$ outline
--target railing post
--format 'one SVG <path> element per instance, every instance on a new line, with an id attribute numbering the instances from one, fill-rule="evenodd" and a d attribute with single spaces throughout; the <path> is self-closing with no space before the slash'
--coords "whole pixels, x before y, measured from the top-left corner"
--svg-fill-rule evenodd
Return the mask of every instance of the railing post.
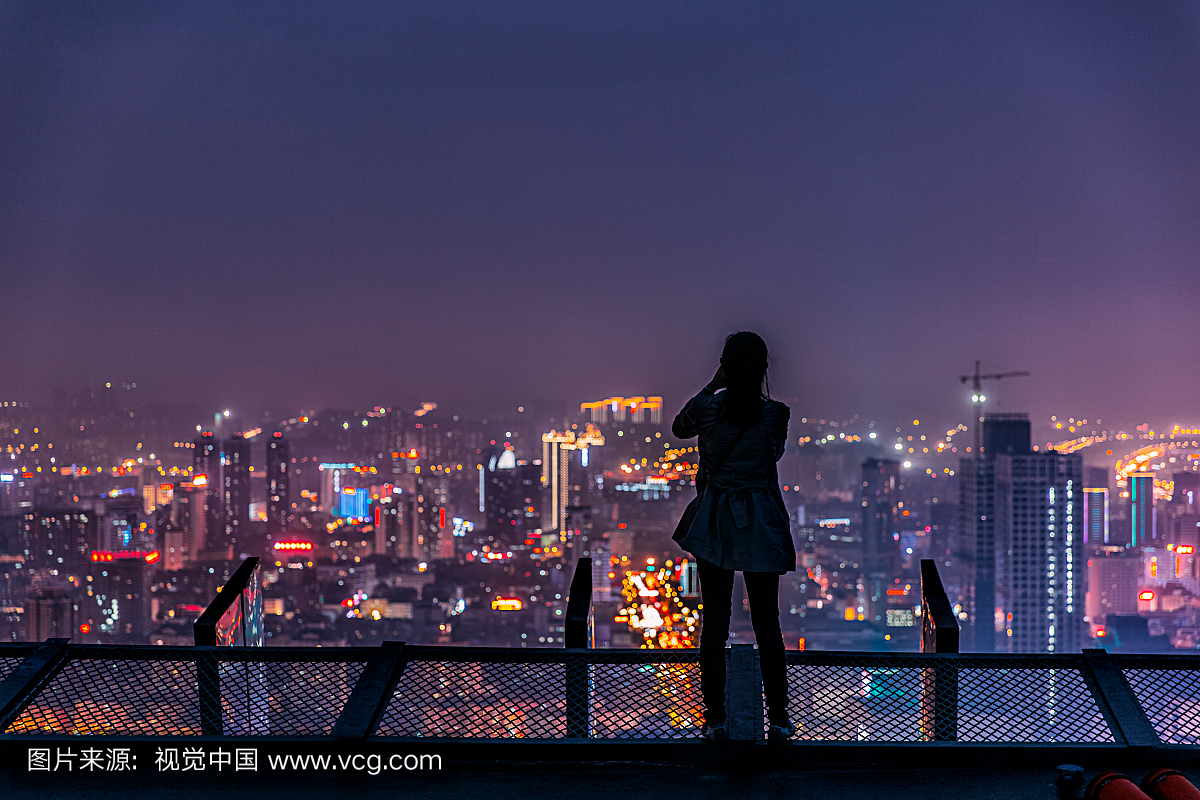
<path id="1" fill-rule="evenodd" d="M 957 741 L 958 668 L 951 659 L 935 659 L 933 666 L 922 669 L 921 725 L 927 739 L 935 741 Z M 922 628 L 921 651 L 925 653 L 957 653 L 959 649 L 959 626 L 936 567 L 936 563 L 931 559 L 921 559 Z"/>
<path id="2" fill-rule="evenodd" d="M 764 733 L 762 681 L 755 662 L 755 647 L 748 644 L 733 644 L 729 650 L 728 689 L 728 728 L 730 741 L 745 742 L 763 740 Z"/>
<path id="3" fill-rule="evenodd" d="M 397 682 L 407 663 L 404 651 L 404 642 L 385 641 L 367 663 L 352 692 L 332 729 L 332 736 L 341 739 L 365 739 L 373 733 L 386 710 Z"/>
<path id="4" fill-rule="evenodd" d="M 1124 675 L 1108 653 L 1102 649 L 1083 649 L 1084 678 L 1095 695 L 1098 706 L 1113 730 L 1114 739 L 1121 740 L 1130 747 L 1147 748 L 1159 746 L 1161 742 L 1149 719 Z"/>
<path id="5" fill-rule="evenodd" d="M 245 611 L 244 605 L 240 603 L 243 592 L 254 581 L 253 591 L 257 607 L 251 610 L 261 615 L 261 587 L 256 584 L 260 579 L 256 571 L 260 561 L 259 557 L 250 557 L 245 560 L 225 584 L 214 600 L 193 624 L 195 646 L 215 646 L 219 644 L 217 640 L 217 628 L 223 616 L 234 603 L 239 603 L 239 610 Z M 262 620 L 255 621 L 255 645 L 262 646 Z M 243 634 L 243 645 L 251 644 L 246 637 L 247 632 L 244 615 L 238 628 Z"/>
<path id="6" fill-rule="evenodd" d="M 569 593 L 564 634 L 565 648 L 570 649 L 591 649 L 591 632 L 592 558 L 582 556 L 577 562 Z M 589 669 L 590 665 L 583 655 L 567 654 L 565 660 L 565 689 L 567 738 L 587 738 L 590 734 L 590 712 L 591 698 Z"/>
<path id="7" fill-rule="evenodd" d="M 58 672 L 67 659 L 69 638 L 53 638 L 48 640 L 27 656 L 24 660 L 0 685 L 0 735 L 15 720 L 36 697 L 38 693 Z"/>

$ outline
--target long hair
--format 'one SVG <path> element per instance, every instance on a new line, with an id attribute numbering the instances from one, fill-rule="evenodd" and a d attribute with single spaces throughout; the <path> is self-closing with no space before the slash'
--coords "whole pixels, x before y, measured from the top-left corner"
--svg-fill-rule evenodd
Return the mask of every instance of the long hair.
<path id="1" fill-rule="evenodd" d="M 769 399 L 769 382 L 767 378 L 768 360 L 768 349 L 763 339 L 749 330 L 732 334 L 726 338 L 720 362 L 724 370 L 726 382 L 724 416 L 736 426 L 745 427 L 756 425 L 761 419 L 763 400 Z"/>

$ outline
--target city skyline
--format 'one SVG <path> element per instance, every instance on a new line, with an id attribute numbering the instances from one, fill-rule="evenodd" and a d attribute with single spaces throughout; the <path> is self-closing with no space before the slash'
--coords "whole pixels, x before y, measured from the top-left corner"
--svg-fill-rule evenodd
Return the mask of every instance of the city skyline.
<path id="1" fill-rule="evenodd" d="M 1026 4 L 1002 9 L 943 7 L 903 14 L 877 9 L 744 8 L 710 3 L 687 9 L 597 8 L 556 4 L 301 12 L 282 4 L 249 11 L 9 5 L 2 20 L 0 168 L 0 392 L 23 400 L 102 381 L 137 382 L 152 403 L 192 399 L 204 405 L 343 407 L 432 399 L 478 416 L 531 401 L 563 405 L 648 386 L 677 407 L 709 377 L 726 333 L 754 329 L 772 346 L 774 394 L 822 415 L 844 408 L 878 420 L 920 413 L 955 425 L 969 411 L 959 378 L 978 357 L 986 370 L 1029 370 L 1032 377 L 994 387 L 992 409 L 1137 422 L 1142 414 L 1184 424 L 1200 381 L 1175 355 L 1190 334 L 1184 299 L 1196 265 L 1197 154 L 1196 17 L 1187 7 L 1075 9 Z"/>

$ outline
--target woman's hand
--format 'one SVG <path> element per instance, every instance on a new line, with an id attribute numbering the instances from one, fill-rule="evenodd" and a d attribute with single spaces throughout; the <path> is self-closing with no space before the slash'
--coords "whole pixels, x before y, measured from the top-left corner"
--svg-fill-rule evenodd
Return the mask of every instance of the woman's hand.
<path id="1" fill-rule="evenodd" d="M 714 392 L 724 388 L 726 388 L 726 380 L 723 366 L 718 368 L 714 376 L 707 386 L 709 390 Z"/>

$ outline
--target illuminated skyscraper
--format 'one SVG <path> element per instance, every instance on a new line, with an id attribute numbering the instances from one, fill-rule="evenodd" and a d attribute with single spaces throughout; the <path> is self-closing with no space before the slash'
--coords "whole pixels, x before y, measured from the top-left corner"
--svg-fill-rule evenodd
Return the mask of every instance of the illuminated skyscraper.
<path id="1" fill-rule="evenodd" d="M 1110 544 L 1109 519 L 1109 496 L 1107 488 L 1084 488 L 1084 516 L 1086 523 L 1084 530 L 1084 543 L 1096 547 Z"/>
<path id="2" fill-rule="evenodd" d="M 271 438 L 267 440 L 266 447 L 268 522 L 270 532 L 276 532 L 284 530 L 291 518 L 291 504 L 289 490 L 290 447 L 280 432 L 275 432 Z"/>
<path id="3" fill-rule="evenodd" d="M 1153 546 L 1156 540 L 1156 510 L 1154 502 L 1154 475 L 1150 473 L 1134 473 L 1128 477 L 1131 534 L 1131 547 Z"/>
<path id="4" fill-rule="evenodd" d="M 579 434 L 572 430 L 557 432 L 553 430 L 543 436 L 542 473 L 541 484 L 547 491 L 547 501 L 544 506 L 542 527 L 544 531 L 563 532 L 566 528 L 567 509 L 572 503 L 571 493 L 572 489 L 571 470 L 575 451 L 579 452 L 577 467 L 586 468 L 589 462 L 589 447 L 605 445 L 604 437 L 596 427 L 588 423 L 584 432 Z"/>
<path id="5" fill-rule="evenodd" d="M 638 397 L 611 397 L 604 400 L 580 404 L 580 412 L 590 412 L 590 422 L 597 424 L 606 424 L 610 418 L 616 422 L 623 422 L 628 419 L 633 422 L 648 422 L 659 426 L 662 422 L 663 399 L 658 396 Z"/>
<path id="6" fill-rule="evenodd" d="M 224 539 L 214 550 L 233 546 L 236 555 L 239 542 L 244 543 L 250 516 L 249 512 L 250 500 L 250 441 L 238 434 L 225 441 L 222 456 L 222 502 L 224 517 Z"/>
<path id="7" fill-rule="evenodd" d="M 974 458 L 961 458 L 959 470 L 960 481 L 959 530 L 963 542 L 962 587 L 963 611 L 967 614 L 966 635 L 961 638 L 964 652 L 995 653 L 996 571 L 997 567 L 996 530 L 995 467 L 997 455 L 1022 455 L 1031 453 L 1030 424 L 1026 414 L 987 414 L 984 419 L 982 431 L 983 451 Z"/>
<path id="8" fill-rule="evenodd" d="M 1024 653 L 1077 653 L 1084 644 L 1085 555 L 1083 544 L 1084 523 L 1082 481 L 1082 455 L 1051 452 L 1022 455 L 998 455 L 995 462 L 996 548 L 998 554 L 996 577 L 996 626 L 1003 634 L 995 649 L 1001 652 Z"/>

